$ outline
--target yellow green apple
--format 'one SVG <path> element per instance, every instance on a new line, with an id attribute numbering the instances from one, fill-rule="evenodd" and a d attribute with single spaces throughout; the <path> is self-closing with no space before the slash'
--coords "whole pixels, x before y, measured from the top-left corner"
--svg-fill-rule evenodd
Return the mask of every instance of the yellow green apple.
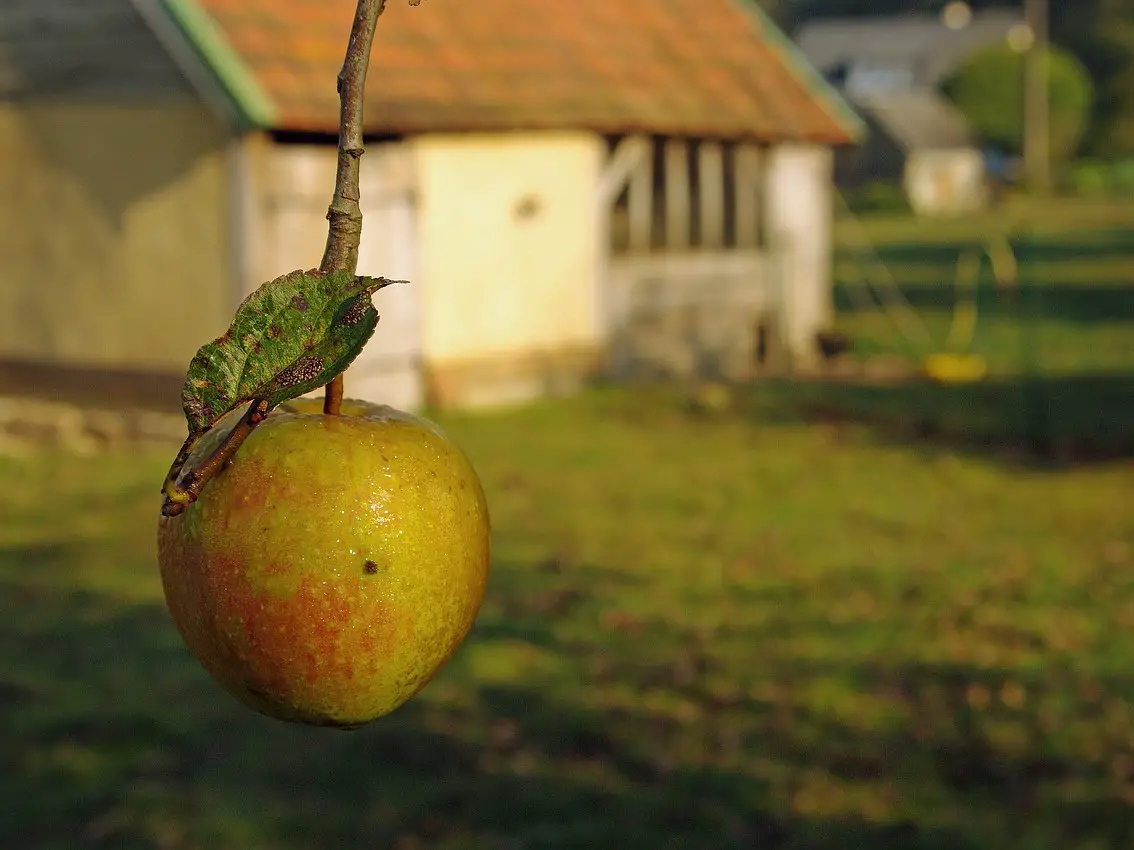
<path id="1" fill-rule="evenodd" d="M 482 602 L 489 574 L 490 524 L 485 497 L 476 472 L 464 453 L 433 423 L 393 408 L 347 399 L 339 416 L 323 414 L 321 399 L 297 399 L 272 411 L 183 514 L 159 520 L 159 565 L 168 608 L 187 645 L 220 685 L 254 710 L 281 720 L 354 729 L 395 709 L 416 694 L 441 669 L 469 632 Z M 215 449 L 239 416 L 239 410 L 220 422 L 196 446 L 185 467 L 194 468 Z"/>

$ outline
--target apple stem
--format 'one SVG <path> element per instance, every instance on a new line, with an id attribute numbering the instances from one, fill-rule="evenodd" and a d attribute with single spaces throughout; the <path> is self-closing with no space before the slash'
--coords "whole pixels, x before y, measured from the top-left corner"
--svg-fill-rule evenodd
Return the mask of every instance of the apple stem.
<path id="1" fill-rule="evenodd" d="M 320 269 L 324 271 L 342 270 L 356 273 L 363 219 L 360 203 L 360 158 L 364 152 L 363 137 L 363 106 L 365 85 L 376 24 L 385 7 L 385 0 L 358 0 L 343 66 L 337 78 L 337 87 L 340 100 L 340 124 L 335 189 L 327 215 L 329 223 L 327 242 Z M 339 374 L 325 388 L 324 414 L 339 415 L 344 389 L 343 375 Z"/>
<path id="2" fill-rule="evenodd" d="M 222 442 L 201 465 L 191 470 L 176 480 L 176 473 L 171 469 L 171 479 L 167 477 L 161 514 L 167 517 L 178 516 L 196 501 L 205 485 L 221 470 L 257 426 L 266 419 L 270 409 L 268 402 L 262 399 L 255 399 L 237 424 L 231 429 Z"/>
<path id="3" fill-rule="evenodd" d="M 344 391 L 344 385 L 342 373 L 325 386 L 325 390 L 323 410 L 324 414 L 329 415 L 340 415 Z"/>

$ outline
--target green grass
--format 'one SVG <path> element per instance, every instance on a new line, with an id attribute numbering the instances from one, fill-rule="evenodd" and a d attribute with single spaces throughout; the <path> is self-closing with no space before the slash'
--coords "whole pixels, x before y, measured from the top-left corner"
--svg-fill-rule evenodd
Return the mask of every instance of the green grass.
<path id="1" fill-rule="evenodd" d="M 396 848 L 570 848 L 1063 849 L 1129 848 L 1134 830 L 1134 472 L 1126 463 L 1065 470 L 1031 469 L 924 443 L 904 445 L 840 420 L 802 424 L 775 394 L 746 400 L 739 412 L 699 419 L 666 392 L 624 389 L 502 414 L 443 419 L 480 468 L 493 510 L 495 573 L 476 630 L 450 666 L 414 702 L 355 734 L 291 727 L 248 713 L 217 688 L 184 649 L 163 608 L 154 556 L 154 529 L 168 454 L 84 460 L 55 456 L 0 461 L 0 835 L 0 846 L 27 848 Z"/>

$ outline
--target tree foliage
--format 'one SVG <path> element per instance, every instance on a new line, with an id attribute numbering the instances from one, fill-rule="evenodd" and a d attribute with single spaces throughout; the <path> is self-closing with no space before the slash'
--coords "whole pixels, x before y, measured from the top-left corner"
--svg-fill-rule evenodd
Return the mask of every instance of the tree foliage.
<path id="1" fill-rule="evenodd" d="M 978 50 L 944 84 L 944 91 L 956 104 L 977 132 L 987 141 L 1009 152 L 1020 153 L 1023 147 L 1024 57 L 1004 44 Z M 1053 47 L 1048 50 L 1048 98 L 1050 114 L 1050 148 L 1052 159 L 1057 162 L 1067 160 L 1078 151 L 1089 123 L 1094 90 L 1089 74 L 1073 55 L 1059 48 Z"/>
<path id="2" fill-rule="evenodd" d="M 1134 0 L 1052 0 L 1052 35 L 1080 58 L 1096 83 L 1097 96 L 1095 100 L 1092 126 L 1088 134 L 1086 147 L 1094 154 L 1105 156 L 1134 156 Z"/>

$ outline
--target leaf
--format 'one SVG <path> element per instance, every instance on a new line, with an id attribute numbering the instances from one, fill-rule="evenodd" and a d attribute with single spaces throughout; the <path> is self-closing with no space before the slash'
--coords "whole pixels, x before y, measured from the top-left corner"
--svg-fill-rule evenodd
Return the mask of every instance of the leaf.
<path id="1" fill-rule="evenodd" d="M 371 294 L 388 285 L 405 281 L 359 276 L 343 271 L 297 270 L 262 285 L 241 303 L 226 334 L 200 348 L 190 364 L 181 396 L 191 443 L 233 409 L 253 399 L 264 399 L 270 408 L 328 383 L 348 367 L 372 336 L 379 317 L 371 302 Z"/>

